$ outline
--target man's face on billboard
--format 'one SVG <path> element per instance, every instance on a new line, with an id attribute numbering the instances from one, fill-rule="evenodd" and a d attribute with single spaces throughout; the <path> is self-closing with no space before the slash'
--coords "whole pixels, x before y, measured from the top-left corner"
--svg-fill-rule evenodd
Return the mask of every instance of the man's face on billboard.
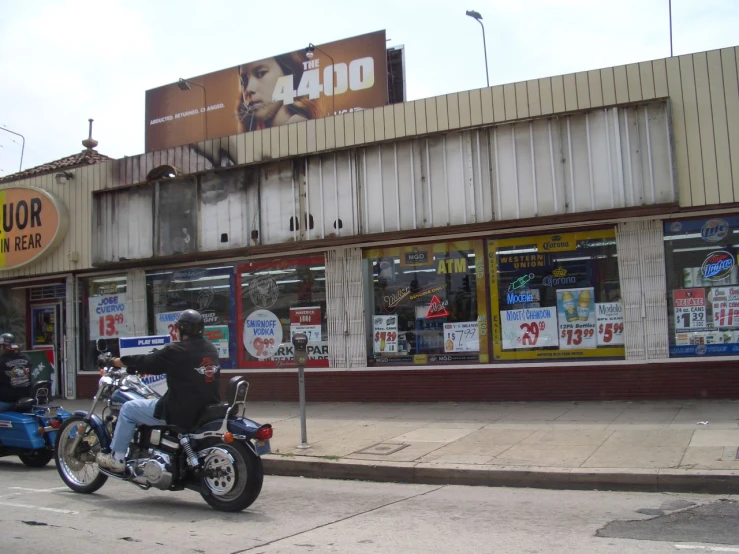
<path id="1" fill-rule="evenodd" d="M 270 119 L 276 114 L 283 105 L 281 101 L 273 102 L 273 94 L 277 80 L 285 74 L 274 58 L 268 59 L 242 66 L 240 75 L 242 96 L 245 105 L 253 111 L 256 119 L 262 121 Z"/>

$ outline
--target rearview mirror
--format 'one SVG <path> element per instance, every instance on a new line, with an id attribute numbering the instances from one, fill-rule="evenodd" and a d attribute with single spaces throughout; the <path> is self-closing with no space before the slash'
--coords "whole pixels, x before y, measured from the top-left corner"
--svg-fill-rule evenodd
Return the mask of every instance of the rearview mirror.
<path id="1" fill-rule="evenodd" d="M 99 338 L 101 339 L 97 339 L 96 344 L 96 348 L 98 352 L 102 353 L 106 351 L 107 351 L 107 341 L 104 339 Z"/>

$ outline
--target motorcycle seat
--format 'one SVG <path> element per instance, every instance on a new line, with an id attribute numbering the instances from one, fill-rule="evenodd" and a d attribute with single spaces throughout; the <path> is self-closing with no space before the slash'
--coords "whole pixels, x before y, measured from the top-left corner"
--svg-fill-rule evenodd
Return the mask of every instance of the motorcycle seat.
<path id="1" fill-rule="evenodd" d="M 183 434 L 194 431 L 194 430 L 211 421 L 219 419 L 223 419 L 226 415 L 229 405 L 225 400 L 217 404 L 213 404 L 206 406 L 200 414 L 194 426 L 189 431 L 183 428 L 175 425 L 167 425 L 168 429 L 177 434 Z"/>
<path id="2" fill-rule="evenodd" d="M 229 403 L 224 401 L 217 404 L 212 404 L 208 406 L 201 412 L 195 425 L 195 429 L 209 422 L 218 419 L 223 419 L 226 415 Z"/>
<path id="3" fill-rule="evenodd" d="M 9 411 L 21 412 L 25 412 L 30 410 L 38 403 L 36 398 L 27 397 L 16 400 L 14 404 L 9 408 Z"/>

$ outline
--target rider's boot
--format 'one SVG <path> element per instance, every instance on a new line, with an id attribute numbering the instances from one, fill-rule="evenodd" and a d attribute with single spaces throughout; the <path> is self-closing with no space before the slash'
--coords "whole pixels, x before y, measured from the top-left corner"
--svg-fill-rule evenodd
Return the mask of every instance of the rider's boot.
<path id="1" fill-rule="evenodd" d="M 122 473 L 125 469 L 125 461 L 124 456 L 116 452 L 104 453 L 101 452 L 97 454 L 96 461 L 99 466 L 115 473 Z"/>

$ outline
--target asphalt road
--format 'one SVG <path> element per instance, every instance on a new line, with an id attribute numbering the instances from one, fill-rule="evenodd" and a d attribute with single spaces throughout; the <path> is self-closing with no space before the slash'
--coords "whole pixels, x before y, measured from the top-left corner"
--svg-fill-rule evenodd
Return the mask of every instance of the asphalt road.
<path id="1" fill-rule="evenodd" d="M 237 515 L 214 512 L 195 492 L 142 491 L 131 485 L 110 480 L 96 495 L 77 495 L 65 487 L 52 464 L 41 470 L 27 469 L 14 458 L 1 458 L 0 463 L 0 552 L 18 554 L 46 552 L 63 553 L 243 553 L 429 553 L 433 552 L 498 553 L 672 553 L 739 552 L 739 497 L 665 493 L 640 493 L 414 485 L 275 477 L 266 477 L 262 494 L 253 507 Z"/>

